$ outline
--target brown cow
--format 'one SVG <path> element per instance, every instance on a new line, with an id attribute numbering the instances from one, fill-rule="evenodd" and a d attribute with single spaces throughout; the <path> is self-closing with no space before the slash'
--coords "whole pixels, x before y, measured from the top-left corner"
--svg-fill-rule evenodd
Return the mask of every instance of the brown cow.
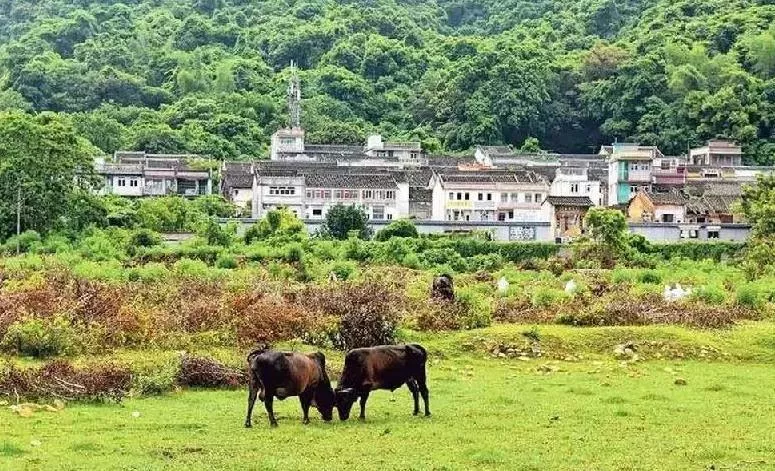
<path id="1" fill-rule="evenodd" d="M 261 349 L 253 352 L 248 356 L 249 378 L 249 388 L 248 407 L 245 427 L 251 427 L 252 411 L 257 395 L 265 405 L 271 426 L 276 428 L 277 424 L 273 410 L 274 396 L 281 400 L 291 396 L 299 396 L 303 414 L 303 424 L 309 423 L 308 411 L 313 402 L 325 421 L 331 421 L 334 404 L 334 394 L 325 369 L 325 356 L 319 352 L 307 354 L 292 352 L 281 352 Z"/>
<path id="2" fill-rule="evenodd" d="M 427 352 L 422 346 L 415 344 L 408 345 L 382 346 L 354 349 L 346 354 L 343 373 L 335 391 L 336 405 L 340 419 L 347 420 L 355 400 L 360 397 L 360 419 L 365 419 L 365 406 L 371 391 L 380 389 L 393 391 L 406 384 L 413 396 L 414 404 L 414 415 L 419 415 L 419 395 L 422 395 L 426 416 L 430 416 L 429 403 L 429 393 L 426 383 L 426 372 Z"/>

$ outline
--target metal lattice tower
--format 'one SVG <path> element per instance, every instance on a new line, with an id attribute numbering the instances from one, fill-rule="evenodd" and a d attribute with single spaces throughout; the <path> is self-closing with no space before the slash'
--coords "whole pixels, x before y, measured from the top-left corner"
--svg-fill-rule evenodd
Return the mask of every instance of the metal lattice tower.
<path id="1" fill-rule="evenodd" d="M 301 108 L 301 91 L 299 79 L 296 70 L 295 63 L 291 60 L 291 79 L 289 85 L 287 94 L 291 128 L 300 128 Z"/>

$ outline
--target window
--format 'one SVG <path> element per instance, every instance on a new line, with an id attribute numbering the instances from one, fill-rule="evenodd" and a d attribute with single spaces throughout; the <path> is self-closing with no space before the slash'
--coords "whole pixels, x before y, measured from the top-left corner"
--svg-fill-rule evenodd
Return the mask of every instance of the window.
<path id="1" fill-rule="evenodd" d="M 395 199 L 395 191 L 393 190 L 389 190 L 385 191 L 385 199 L 386 199 L 390 200 Z"/>
<path id="2" fill-rule="evenodd" d="M 501 193 L 501 203 L 505 203 L 508 202 L 508 193 Z"/>
<path id="3" fill-rule="evenodd" d="M 343 193 L 343 191 L 341 190 L 334 190 L 334 198 L 337 199 L 342 199 Z"/>
<path id="4" fill-rule="evenodd" d="M 138 183 L 139 183 L 137 179 L 130 179 L 130 187 L 138 187 Z"/>
<path id="5" fill-rule="evenodd" d="M 117 181 L 117 186 L 122 187 L 126 186 L 126 180 L 123 178 L 119 178 Z"/>
<path id="6" fill-rule="evenodd" d="M 322 209 L 313 209 L 312 212 L 313 217 L 322 217 Z"/>
<path id="7" fill-rule="evenodd" d="M 308 199 L 312 199 L 314 195 L 314 191 L 312 190 L 306 190 L 306 198 Z"/>
<path id="8" fill-rule="evenodd" d="M 233 195 L 236 196 L 240 195 L 239 194 L 239 190 L 238 189 L 234 189 L 233 191 Z"/>
<path id="9" fill-rule="evenodd" d="M 718 239 L 720 236 L 720 234 L 718 230 L 710 230 L 709 228 L 707 235 L 708 239 Z"/>
<path id="10" fill-rule="evenodd" d="M 630 189 L 630 193 L 631 195 L 637 192 L 638 188 L 635 186 L 631 186 Z"/>
<path id="11" fill-rule="evenodd" d="M 542 203 L 543 201 L 543 195 L 540 193 L 535 193 L 534 198 L 534 202 L 537 203 Z"/>
<path id="12" fill-rule="evenodd" d="M 532 203 L 532 197 L 533 195 L 529 193 L 528 193 L 526 194 L 525 195 L 525 203 Z"/>
<path id="13" fill-rule="evenodd" d="M 513 210 L 508 212 L 508 218 L 509 220 L 513 220 L 514 218 L 514 212 Z"/>
<path id="14" fill-rule="evenodd" d="M 372 210 L 372 219 L 378 220 L 382 220 L 385 219 L 385 208 L 382 206 L 374 206 Z"/>
<path id="15" fill-rule="evenodd" d="M 506 219 L 506 214 L 502 212 L 500 213 L 498 213 L 498 221 L 505 221 Z"/>
<path id="16" fill-rule="evenodd" d="M 458 192 L 457 195 L 457 200 L 462 200 L 462 193 Z"/>
<path id="17" fill-rule="evenodd" d="M 420 155 L 416 152 L 411 152 L 410 154 L 410 158 L 414 160 L 418 158 L 419 156 Z"/>
<path id="18" fill-rule="evenodd" d="M 483 193 L 478 193 L 478 200 L 481 201 L 483 200 Z"/>
<path id="19" fill-rule="evenodd" d="M 363 190 L 363 198 L 366 199 L 371 199 L 374 197 L 374 193 L 373 190 Z"/>
<path id="20" fill-rule="evenodd" d="M 470 200 L 470 195 L 469 193 L 465 193 L 465 200 Z"/>
<path id="21" fill-rule="evenodd" d="M 661 218 L 661 222 L 670 223 L 674 222 L 674 215 L 672 214 L 662 214 Z"/>
<path id="22" fill-rule="evenodd" d="M 454 200 L 454 193 L 450 192 L 449 195 L 449 200 Z"/>
<path id="23" fill-rule="evenodd" d="M 579 184 L 577 183 L 572 183 L 570 187 L 570 192 L 574 194 L 580 193 L 579 192 Z"/>
<path id="24" fill-rule="evenodd" d="M 295 187 L 282 187 L 278 186 L 276 187 L 270 187 L 269 190 L 269 194 L 272 195 L 294 195 L 295 193 Z"/>
<path id="25" fill-rule="evenodd" d="M 492 201 L 493 197 L 493 194 L 492 193 L 488 193 L 487 196 L 487 201 Z"/>
<path id="26" fill-rule="evenodd" d="M 680 233 L 680 237 L 683 238 L 690 238 L 694 239 L 698 238 L 698 230 L 694 229 L 682 229 Z"/>
<path id="27" fill-rule="evenodd" d="M 519 194 L 517 193 L 512 193 L 510 194 L 511 200 L 511 202 L 515 203 L 518 202 L 519 198 Z"/>
<path id="28" fill-rule="evenodd" d="M 669 170 L 670 168 L 670 161 L 664 160 L 663 159 L 660 163 L 660 168 L 663 170 Z"/>
<path id="29" fill-rule="evenodd" d="M 393 215 L 391 214 L 387 214 L 386 220 L 387 218 L 387 220 L 391 220 L 393 219 Z"/>
<path id="30" fill-rule="evenodd" d="M 281 145 L 286 146 L 292 145 L 295 143 L 295 139 L 293 138 L 281 138 L 280 141 Z"/>
<path id="31" fill-rule="evenodd" d="M 592 185 L 588 184 L 588 186 L 587 184 L 585 190 L 587 194 L 591 193 L 592 189 Z"/>

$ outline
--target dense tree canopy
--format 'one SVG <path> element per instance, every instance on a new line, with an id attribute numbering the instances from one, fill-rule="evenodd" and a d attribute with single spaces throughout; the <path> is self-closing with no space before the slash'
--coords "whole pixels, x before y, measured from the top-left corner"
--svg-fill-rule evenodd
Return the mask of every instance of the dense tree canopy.
<path id="1" fill-rule="evenodd" d="M 71 115 L 77 132 L 107 153 L 122 148 L 163 152 L 197 152 L 227 158 L 265 157 L 270 134 L 287 120 L 284 100 L 291 60 L 299 65 L 304 97 L 302 118 L 312 141 L 362 142 L 367 132 L 378 131 L 394 139 L 419 139 L 432 151 L 462 151 L 478 144 L 510 144 L 566 152 L 586 152 L 615 139 L 658 145 L 670 155 L 717 136 L 739 139 L 749 163 L 774 163 L 775 146 L 775 5 L 765 0 L 277 0 L 123 0 L 43 0 L 35 2 L 0 0 L 0 110 L 50 111 Z"/>

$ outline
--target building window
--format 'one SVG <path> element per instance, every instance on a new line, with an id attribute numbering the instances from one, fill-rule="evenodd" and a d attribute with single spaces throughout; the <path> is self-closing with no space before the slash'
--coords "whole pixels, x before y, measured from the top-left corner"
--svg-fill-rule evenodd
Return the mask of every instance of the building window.
<path id="1" fill-rule="evenodd" d="M 498 213 L 498 221 L 500 221 L 502 222 L 506 220 L 506 214 L 502 212 Z"/>
<path id="2" fill-rule="evenodd" d="M 470 200 L 470 194 L 466 192 L 464 195 L 465 198 L 463 198 L 467 201 Z"/>
<path id="3" fill-rule="evenodd" d="M 505 203 L 508 202 L 508 194 L 506 193 L 501 193 L 501 203 Z"/>
<path id="4" fill-rule="evenodd" d="M 386 191 L 385 192 L 385 199 L 391 200 L 395 199 L 395 191 L 393 190 L 388 190 Z"/>
<path id="5" fill-rule="evenodd" d="M 540 193 L 535 193 L 534 198 L 534 202 L 537 203 L 541 203 L 543 199 L 543 195 Z"/>
<path id="6" fill-rule="evenodd" d="M 530 203 L 534 202 L 532 200 L 533 195 L 529 193 L 526 193 L 525 196 L 525 203 Z"/>
<path id="7" fill-rule="evenodd" d="M 117 181 L 117 186 L 122 187 L 126 186 L 126 180 L 123 178 L 119 178 Z"/>
<path id="8" fill-rule="evenodd" d="M 449 196 L 449 200 L 454 200 L 454 193 L 451 193 L 450 191 Z"/>
<path id="9" fill-rule="evenodd" d="M 718 230 L 708 230 L 708 231 L 707 235 L 708 239 L 718 239 L 720 236 L 720 234 Z"/>
<path id="10" fill-rule="evenodd" d="M 458 192 L 457 195 L 457 200 L 461 200 L 463 199 L 462 197 L 462 193 Z"/>
<path id="11" fill-rule="evenodd" d="M 295 187 L 283 187 L 277 186 L 279 187 L 270 187 L 269 190 L 269 194 L 272 195 L 295 195 Z"/>
<path id="12" fill-rule="evenodd" d="M 416 152 L 411 152 L 410 154 L 410 158 L 414 160 L 418 158 L 419 156 L 420 155 Z"/>
<path id="13" fill-rule="evenodd" d="M 519 198 L 519 194 L 517 193 L 511 193 L 511 202 L 516 203 L 518 202 Z"/>
<path id="14" fill-rule="evenodd" d="M 575 194 L 579 193 L 579 184 L 577 183 L 572 183 L 570 187 L 570 189 L 571 193 Z"/>
<path id="15" fill-rule="evenodd" d="M 514 218 L 514 212 L 513 210 L 508 212 L 508 218 L 509 220 L 513 220 Z"/>
<path id="16" fill-rule="evenodd" d="M 313 217 L 322 217 L 322 209 L 313 209 L 312 212 Z"/>
<path id="17" fill-rule="evenodd" d="M 378 220 L 382 220 L 385 219 L 385 208 L 382 206 L 374 206 L 372 210 L 372 219 Z"/>
<path id="18" fill-rule="evenodd" d="M 134 179 L 130 179 L 129 184 L 130 182 L 130 187 L 138 187 L 138 180 Z"/>
<path id="19" fill-rule="evenodd" d="M 661 218 L 661 222 L 667 223 L 671 223 L 674 222 L 674 215 L 672 214 L 662 214 Z"/>
<path id="20" fill-rule="evenodd" d="M 306 198 L 308 199 L 312 199 L 314 196 L 314 191 L 312 190 L 306 190 Z"/>
<path id="21" fill-rule="evenodd" d="M 337 199 L 342 199 L 342 190 L 334 190 L 334 198 Z"/>
<path id="22" fill-rule="evenodd" d="M 483 193 L 478 193 L 478 200 L 481 201 L 483 200 Z"/>
<path id="23" fill-rule="evenodd" d="M 295 143 L 295 139 L 293 138 L 281 138 L 280 141 L 281 145 L 286 146 L 292 145 Z"/>
<path id="24" fill-rule="evenodd" d="M 488 193 L 487 196 L 487 201 L 492 201 L 493 199 L 493 195 L 492 193 Z"/>
<path id="25" fill-rule="evenodd" d="M 239 194 L 239 190 L 235 189 L 234 188 L 233 193 L 234 196 L 238 196 Z"/>
<path id="26" fill-rule="evenodd" d="M 374 197 L 374 193 L 373 190 L 363 190 L 363 198 L 366 199 L 371 199 Z"/>
<path id="27" fill-rule="evenodd" d="M 593 186 L 589 184 L 587 185 L 586 186 L 585 190 L 587 194 L 591 193 L 592 187 Z"/>
<path id="28" fill-rule="evenodd" d="M 393 215 L 389 213 L 390 214 L 387 214 L 386 218 L 387 220 L 391 220 L 393 219 Z"/>
<path id="29" fill-rule="evenodd" d="M 663 170 L 669 170 L 670 168 L 670 161 L 664 160 L 663 159 L 660 163 L 660 168 Z"/>
<path id="30" fill-rule="evenodd" d="M 694 239 L 698 238 L 698 231 L 695 229 L 682 229 L 680 233 L 680 237 L 683 238 L 687 238 Z"/>

